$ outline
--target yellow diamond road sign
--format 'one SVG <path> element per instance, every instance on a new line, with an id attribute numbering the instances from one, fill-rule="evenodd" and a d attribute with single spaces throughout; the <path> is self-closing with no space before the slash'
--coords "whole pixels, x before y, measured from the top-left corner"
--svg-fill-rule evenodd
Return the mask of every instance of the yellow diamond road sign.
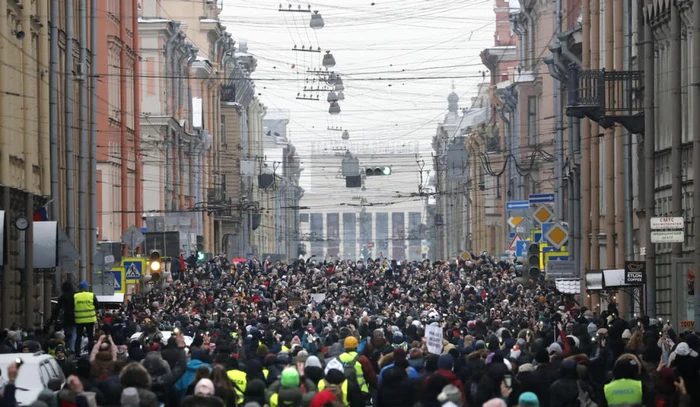
<path id="1" fill-rule="evenodd" d="M 524 218 L 519 216 L 513 216 L 515 217 L 510 217 L 508 220 L 509 225 L 513 228 L 515 228 L 522 222 Z"/>
<path id="2" fill-rule="evenodd" d="M 569 236 L 568 230 L 560 224 L 556 224 L 555 226 L 551 227 L 545 237 L 546 240 L 553 246 L 558 249 L 562 246 L 565 245 L 568 240 Z"/>
<path id="3" fill-rule="evenodd" d="M 540 206 L 533 212 L 533 216 L 537 222 L 541 223 L 539 224 L 545 223 L 551 221 L 554 216 L 553 212 L 547 207 L 545 206 Z"/>

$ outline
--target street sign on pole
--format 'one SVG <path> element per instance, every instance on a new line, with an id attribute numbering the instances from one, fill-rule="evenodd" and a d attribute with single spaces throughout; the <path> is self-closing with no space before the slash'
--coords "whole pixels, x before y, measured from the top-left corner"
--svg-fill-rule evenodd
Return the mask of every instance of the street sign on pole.
<path id="1" fill-rule="evenodd" d="M 131 250 L 135 250 L 145 241 L 145 237 L 143 234 L 136 226 L 133 225 L 127 229 L 121 237 L 121 241 Z"/>
<path id="2" fill-rule="evenodd" d="M 673 230 L 680 229 L 684 229 L 684 217 L 652 217 L 650 220 L 650 226 L 652 230 L 660 230 L 669 229 Z"/>
<path id="3" fill-rule="evenodd" d="M 555 195 L 553 194 L 532 194 L 530 195 L 529 196 L 529 204 L 551 204 L 555 203 Z"/>
<path id="4" fill-rule="evenodd" d="M 516 247 L 516 256 L 520 258 L 525 256 L 527 252 L 528 247 L 531 242 L 521 240 L 517 242 Z"/>
<path id="5" fill-rule="evenodd" d="M 517 228 L 523 220 L 524 218 L 521 216 L 513 216 L 508 219 L 508 221 L 509 225 L 513 228 Z"/>
<path id="6" fill-rule="evenodd" d="M 668 230 L 658 231 L 651 231 L 651 243 L 683 243 L 685 239 L 684 232 L 683 230 Z"/>
<path id="7" fill-rule="evenodd" d="M 527 201 L 510 201 L 506 202 L 506 210 L 509 211 L 523 209 L 529 209 L 530 205 L 531 204 Z"/>
<path id="8" fill-rule="evenodd" d="M 558 260 L 554 261 L 550 261 L 547 265 L 546 270 L 546 274 L 548 278 L 576 278 L 580 276 L 578 271 L 575 267 L 575 262 L 572 260 Z"/>
<path id="9" fill-rule="evenodd" d="M 512 251 L 516 251 L 517 247 L 517 243 L 520 241 L 522 241 L 522 239 L 519 234 L 516 233 L 509 245 L 508 250 Z"/>
<path id="10" fill-rule="evenodd" d="M 546 206 L 538 206 L 532 213 L 533 217 L 539 224 L 543 224 L 549 222 L 554 218 L 554 214 L 551 209 Z"/>
<path id="11" fill-rule="evenodd" d="M 145 267 L 145 260 L 141 258 L 126 258 L 122 260 L 122 268 L 125 274 L 125 279 L 128 281 L 135 281 L 139 280 L 143 274 Z"/>
<path id="12" fill-rule="evenodd" d="M 544 235 L 545 240 L 553 246 L 558 249 L 567 243 L 569 236 L 568 230 L 558 223 L 555 223 L 553 226 L 549 227 L 547 231 Z"/>

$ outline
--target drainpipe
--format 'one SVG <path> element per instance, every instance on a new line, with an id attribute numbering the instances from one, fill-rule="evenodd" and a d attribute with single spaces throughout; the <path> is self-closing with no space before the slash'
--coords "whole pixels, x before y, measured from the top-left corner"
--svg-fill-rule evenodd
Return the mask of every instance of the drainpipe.
<path id="1" fill-rule="evenodd" d="M 511 193 L 511 197 L 515 191 L 510 190 L 511 181 L 513 177 L 511 173 L 512 172 L 511 163 L 512 159 L 511 154 L 512 154 L 511 147 L 512 142 L 511 137 L 511 121 L 506 113 L 507 108 L 505 102 L 503 107 L 496 110 L 498 114 L 505 125 L 506 133 L 505 153 L 506 152 L 505 158 L 506 164 L 506 191 L 505 196 L 506 200 L 512 200 L 508 194 Z"/>
<path id="2" fill-rule="evenodd" d="M 189 52 L 191 45 L 188 43 L 182 45 L 182 53 L 177 60 L 177 102 L 176 107 L 177 116 L 178 120 L 182 119 L 184 112 L 183 113 L 184 101 L 184 89 L 185 77 L 189 75 L 189 71 L 184 73 L 183 65 L 186 59 L 190 57 Z"/>
<path id="3" fill-rule="evenodd" d="M 591 158 L 591 128 L 590 119 L 584 118 L 580 122 L 580 133 L 577 141 L 581 152 L 580 181 L 581 186 L 580 191 L 581 196 L 580 205 L 580 217 L 581 223 L 580 228 L 581 238 L 580 247 L 581 261 L 578 270 L 582 270 L 582 277 L 581 296 L 584 300 L 584 305 L 593 311 L 598 311 L 592 308 L 592 298 L 588 295 L 584 295 L 587 290 L 586 275 L 591 269 L 590 259 L 591 255 L 590 233 L 591 229 L 591 169 L 589 165 Z M 590 69 L 591 59 L 591 0 L 582 0 L 582 69 Z"/>
<path id="4" fill-rule="evenodd" d="M 132 31 L 134 48 L 137 56 L 134 66 L 134 77 L 137 79 L 133 81 L 133 93 L 134 97 L 133 104 L 134 108 L 133 117 L 134 130 L 136 134 L 134 141 L 135 160 L 134 185 L 135 191 L 134 195 L 135 199 L 135 207 L 136 213 L 134 217 L 135 223 L 142 222 L 142 226 L 147 227 L 142 218 L 143 204 L 143 160 L 141 154 L 141 139 L 140 118 L 142 113 L 141 106 L 141 65 L 139 59 L 141 55 L 140 51 L 139 18 L 132 18 Z M 132 10 L 136 10 L 138 7 L 137 1 L 133 1 Z M 93 245 L 92 249 L 94 253 L 95 248 Z"/>
<path id="5" fill-rule="evenodd" d="M 563 175 L 564 161 L 564 147 L 561 88 L 561 82 L 557 79 L 552 77 L 554 87 L 553 94 L 554 99 L 553 104 L 555 119 L 555 137 L 556 135 L 554 150 L 556 159 L 554 171 L 556 194 L 556 201 L 555 212 L 558 219 L 561 220 L 564 218 L 564 179 Z M 557 39 L 561 29 L 561 0 L 556 0 L 554 11 L 554 31 L 553 36 Z M 568 221 L 572 221 L 569 217 Z"/>
<path id="6" fill-rule="evenodd" d="M 610 269 L 614 267 L 616 260 L 615 229 L 616 209 L 615 205 L 616 201 L 615 180 L 615 145 L 616 125 L 612 128 L 604 129 L 604 150 L 602 154 L 604 160 L 605 217 L 605 245 L 606 249 L 605 264 L 605 268 Z M 614 33 L 615 29 L 614 25 L 615 21 L 614 3 L 620 0 L 606 0 L 604 12 L 604 32 L 605 36 L 604 67 L 607 71 L 613 71 L 615 68 L 615 43 Z M 618 304 L 623 296 L 620 292 L 617 296 Z M 620 314 L 625 311 L 619 309 Z"/>
<path id="7" fill-rule="evenodd" d="M 49 79 L 50 89 L 49 93 L 50 151 L 50 197 L 59 197 L 59 158 L 58 145 L 59 123 L 58 117 L 59 113 L 58 105 L 59 101 L 59 31 L 58 27 L 59 17 L 59 4 L 60 0 L 51 0 L 51 9 L 50 62 Z M 52 199 L 51 204 L 51 219 L 57 221 L 61 218 L 60 199 Z M 54 286 L 55 294 L 60 294 L 60 287 L 62 279 L 62 271 L 59 265 L 54 274 Z M 9 161 L 4 158 L 2 160 L 3 164 Z M 1 33 L 7 31 L 0 28 Z M 6 60 L 4 56 L 1 60 Z"/>
<path id="8" fill-rule="evenodd" d="M 42 195 L 51 197 L 51 150 L 50 135 L 51 131 L 50 114 L 50 90 L 51 82 L 48 87 L 41 87 L 39 93 L 39 125 L 38 129 L 40 137 L 40 141 L 41 191 Z M 49 1 L 43 1 L 38 3 L 38 15 L 42 20 L 39 32 L 38 43 L 39 55 L 42 67 L 51 62 L 49 55 L 50 42 L 49 37 Z M 42 303 L 36 307 L 44 311 L 44 318 L 39 322 L 43 324 L 48 318 L 51 312 L 51 294 L 52 286 L 50 273 L 46 273 L 38 279 L 42 281 L 43 287 L 37 288 L 37 292 L 42 298 Z M 42 78 L 45 74 L 42 71 Z M 51 69 L 52 65 L 48 68 Z"/>
<path id="9" fill-rule="evenodd" d="M 644 167 L 644 196 L 645 220 L 643 224 L 645 228 L 645 240 L 646 253 L 645 257 L 647 272 L 646 295 L 646 312 L 650 318 L 656 318 L 656 252 L 655 244 L 651 243 L 651 235 L 650 220 L 655 214 L 655 107 L 654 103 L 655 91 L 655 67 L 653 30 L 649 21 L 645 18 L 643 28 L 644 87 L 645 91 L 644 104 L 644 112 L 645 128 L 643 149 L 645 162 Z M 651 5 L 653 0 L 646 0 L 646 6 Z M 700 151 L 694 149 L 694 156 Z M 696 253 L 700 253 L 699 249 Z"/>
<path id="10" fill-rule="evenodd" d="M 693 29 L 693 40 L 692 44 L 693 50 L 693 73 L 692 78 L 696 84 L 700 79 L 700 23 L 700 7 L 695 3 L 693 9 L 695 23 Z M 695 331 L 700 327 L 700 278 L 695 278 L 694 284 L 695 300 Z M 693 139 L 693 163 L 700 163 L 700 126 L 694 126 Z M 700 249 L 696 249 L 700 246 L 700 234 L 696 232 L 695 237 L 695 243 L 694 260 L 695 270 L 700 270 Z M 700 89 L 697 85 L 692 88 L 693 106 L 700 106 Z M 700 180 L 700 165 L 694 165 L 693 170 L 694 180 Z M 700 194 L 693 194 L 694 208 L 700 208 Z M 700 225 L 700 210 L 693 210 L 695 225 Z M 654 131 L 650 129 L 646 131 Z"/>
<path id="11" fill-rule="evenodd" d="M 590 188 L 591 192 L 590 197 L 591 219 L 590 242 L 591 249 L 590 256 L 590 270 L 600 270 L 600 247 L 599 242 L 600 224 L 600 139 L 598 135 L 600 130 L 599 122 L 591 121 L 590 133 L 587 139 L 590 143 L 590 166 L 591 170 L 590 179 Z M 596 70 L 600 69 L 600 0 L 591 0 L 590 7 L 591 12 L 590 25 L 591 38 L 590 41 L 590 69 Z M 598 293 L 593 293 L 591 296 L 592 311 L 595 313 L 600 313 L 600 299 Z M 585 211 L 583 216 L 586 217 Z"/>
<path id="12" fill-rule="evenodd" d="M 79 5 L 80 65 L 83 70 L 78 82 L 79 86 L 79 99 L 80 113 L 79 118 L 80 134 L 79 189 L 78 187 L 79 203 L 79 233 L 80 261 L 79 265 L 81 281 L 87 281 L 87 259 L 92 256 L 88 252 L 87 237 L 88 212 L 88 178 L 89 140 L 87 121 L 88 119 L 88 103 L 87 74 L 87 0 L 80 0 Z M 94 207 L 89 209 L 97 210 Z"/>
<path id="13" fill-rule="evenodd" d="M 90 0 L 90 51 L 91 53 L 90 82 L 90 146 L 90 228 L 89 241 L 90 253 L 95 253 L 97 249 L 97 176 L 97 107 L 98 103 L 97 98 L 97 83 L 98 71 L 97 67 L 98 29 L 97 0 Z M 91 269 L 95 271 L 95 258 L 91 255 Z"/>
<path id="14" fill-rule="evenodd" d="M 121 96 L 120 107 L 120 182 L 121 206 L 120 233 L 124 232 L 129 226 L 129 206 L 130 202 L 128 190 L 128 178 L 129 174 L 128 167 L 130 156 L 128 154 L 134 150 L 130 148 L 129 135 L 127 128 L 127 109 L 128 107 L 126 98 L 127 92 L 127 77 L 129 73 L 127 69 L 127 57 L 125 46 L 120 52 L 120 72 L 121 76 L 120 89 Z M 126 20 L 122 19 L 120 23 L 120 37 L 127 39 Z M 120 15 L 127 16 L 127 0 L 120 1 Z M 138 80 L 132 77 L 132 81 Z"/>
<path id="15" fill-rule="evenodd" d="M 634 230 L 632 216 L 634 209 L 632 184 L 633 180 L 632 153 L 632 137 L 634 137 L 630 132 L 625 130 L 624 135 L 625 139 L 624 146 L 624 167 L 620 165 L 622 174 L 618 173 L 618 177 L 622 176 L 621 180 L 624 184 L 624 219 L 621 220 L 620 231 L 624 237 L 624 257 L 620 255 L 620 261 L 630 261 L 634 260 Z M 625 43 L 623 69 L 630 71 L 632 63 L 632 0 L 625 1 L 626 22 L 627 36 L 620 29 L 620 35 L 625 37 Z M 636 316 L 634 298 L 632 295 L 629 307 L 632 313 Z M 640 300 L 639 315 L 643 314 Z M 630 92 L 631 88 L 625 91 Z"/>
<path id="16" fill-rule="evenodd" d="M 682 166 L 682 139 L 683 109 L 678 108 L 672 109 L 674 117 L 670 118 L 671 139 L 672 143 L 671 156 L 672 196 L 672 215 L 675 217 L 684 217 L 682 206 L 682 185 L 683 181 Z M 670 92 L 671 96 L 670 101 L 674 106 L 682 106 L 682 86 L 681 81 L 682 73 L 681 28 L 682 24 L 680 14 L 679 5 L 675 3 L 671 5 L 671 16 L 670 20 L 671 38 L 670 50 L 671 58 L 670 64 L 671 68 L 669 83 Z M 683 243 L 677 243 L 672 245 L 672 250 L 674 258 L 680 258 L 683 254 Z"/>
<path id="17" fill-rule="evenodd" d="M 64 110 L 65 114 L 64 123 L 65 134 L 66 198 L 67 215 L 65 224 L 66 232 L 70 241 L 75 243 L 75 192 L 74 188 L 75 168 L 74 139 L 73 130 L 74 129 L 73 98 L 74 79 L 73 74 L 74 69 L 72 56 L 73 52 L 74 37 L 73 28 L 74 15 L 73 11 L 73 0 L 65 0 L 65 21 L 72 22 L 65 25 L 65 29 L 66 43 L 65 47 L 64 92 Z"/>
<path id="18" fill-rule="evenodd" d="M 33 141 L 26 133 L 23 139 L 25 187 L 27 191 L 27 199 L 25 203 L 25 215 L 29 222 L 29 226 L 24 233 L 24 274 L 23 289 L 25 326 L 30 327 L 34 325 L 35 305 L 34 293 L 35 289 L 33 259 L 33 217 L 34 211 L 33 164 L 38 161 L 37 148 L 37 143 Z M 32 41 L 30 17 L 30 13 L 22 13 L 21 28 L 26 34 L 21 40 L 22 54 L 22 87 L 24 92 L 22 100 L 23 131 L 28 134 L 32 126 L 33 120 L 31 116 L 34 111 L 36 91 L 31 90 L 31 84 L 35 83 L 34 76 L 30 73 L 34 70 L 31 57 Z"/>

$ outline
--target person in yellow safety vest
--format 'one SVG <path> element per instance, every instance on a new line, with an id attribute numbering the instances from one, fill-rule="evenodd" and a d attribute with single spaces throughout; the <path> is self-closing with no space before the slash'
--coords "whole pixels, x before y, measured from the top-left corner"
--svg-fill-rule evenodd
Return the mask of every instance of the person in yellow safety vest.
<path id="1" fill-rule="evenodd" d="M 83 334 L 87 337 L 88 341 L 87 349 L 92 349 L 94 340 L 94 331 L 97 320 L 97 310 L 99 305 L 95 295 L 89 291 L 89 286 L 87 282 L 83 281 L 79 285 L 79 292 L 74 294 L 74 298 L 76 333 L 75 351 L 77 356 L 81 356 L 81 347 Z"/>
<path id="2" fill-rule="evenodd" d="M 634 359 L 623 356 L 617 360 L 613 368 L 613 374 L 614 380 L 604 386 L 604 393 L 608 407 L 619 407 L 635 405 L 654 405 L 653 400 L 645 400 L 648 393 L 644 391 L 643 386 L 641 381 L 637 379 L 640 365 L 638 361 Z"/>
<path id="3" fill-rule="evenodd" d="M 365 407 L 365 399 L 357 383 L 347 379 L 343 371 L 343 365 L 337 360 L 331 360 L 326 369 L 325 378 L 320 381 L 318 387 L 319 392 L 324 390 L 329 390 L 335 395 L 336 401 L 342 402 L 345 407 Z"/>
<path id="4" fill-rule="evenodd" d="M 293 367 L 287 367 L 282 372 L 279 380 L 272 384 L 266 391 L 266 396 L 268 401 L 269 407 L 293 407 L 308 406 L 311 400 L 316 393 L 316 386 L 308 380 L 302 381 L 297 368 Z"/>
<path id="5" fill-rule="evenodd" d="M 246 388 L 247 388 L 247 374 L 239 369 L 238 359 L 234 358 L 231 358 L 229 364 L 230 370 L 227 371 L 228 378 L 232 381 L 237 397 L 237 403 L 242 404 L 244 400 Z"/>
<path id="6" fill-rule="evenodd" d="M 400 332 L 398 331 L 393 334 L 393 344 L 392 346 L 394 349 L 401 348 L 408 353 L 409 348 L 409 344 L 404 340 L 404 335 Z"/>
<path id="7" fill-rule="evenodd" d="M 342 363 L 346 376 L 350 369 L 354 369 L 354 377 L 346 377 L 351 381 L 355 380 L 360 388 L 361 392 L 364 394 L 369 394 L 369 385 L 366 379 L 368 375 L 373 375 L 375 385 L 376 383 L 376 374 L 373 370 L 369 361 L 366 357 L 357 353 L 358 340 L 354 336 L 350 336 L 345 339 L 344 344 L 345 352 L 338 356 L 338 360 Z M 365 359 L 367 363 L 362 363 L 361 358 Z"/>

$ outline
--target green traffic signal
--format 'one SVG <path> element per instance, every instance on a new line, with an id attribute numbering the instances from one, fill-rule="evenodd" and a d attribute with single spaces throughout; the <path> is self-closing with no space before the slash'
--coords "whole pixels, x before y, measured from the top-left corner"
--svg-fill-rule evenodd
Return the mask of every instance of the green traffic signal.
<path id="1" fill-rule="evenodd" d="M 200 261 L 204 261 L 205 259 L 205 254 L 202 252 L 198 252 L 197 255 L 197 260 Z"/>
<path id="2" fill-rule="evenodd" d="M 392 171 L 391 167 L 376 167 L 372 168 L 366 168 L 365 173 L 366 176 L 387 176 L 392 174 Z"/>

